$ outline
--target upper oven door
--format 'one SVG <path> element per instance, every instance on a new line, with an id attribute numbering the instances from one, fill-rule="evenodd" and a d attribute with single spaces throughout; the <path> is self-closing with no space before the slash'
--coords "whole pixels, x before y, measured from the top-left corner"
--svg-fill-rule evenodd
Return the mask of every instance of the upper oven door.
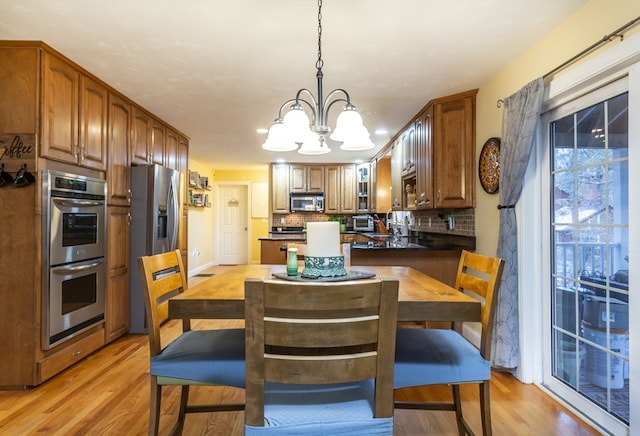
<path id="1" fill-rule="evenodd" d="M 54 197 L 50 198 L 50 231 L 49 264 L 56 265 L 105 256 L 105 204 L 103 200 L 96 200 Z"/>

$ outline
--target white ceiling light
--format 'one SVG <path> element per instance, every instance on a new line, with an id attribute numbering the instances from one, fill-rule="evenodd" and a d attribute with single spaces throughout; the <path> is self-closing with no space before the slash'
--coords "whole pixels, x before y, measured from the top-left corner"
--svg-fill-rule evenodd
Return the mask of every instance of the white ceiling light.
<path id="1" fill-rule="evenodd" d="M 332 131 L 327 124 L 329 110 L 334 103 L 344 102 L 343 110 L 337 118 L 335 131 L 330 137 L 333 141 L 342 142 L 341 149 L 355 151 L 371 149 L 374 145 L 360 115 L 350 101 L 349 94 L 343 89 L 336 89 L 332 91 L 323 100 L 322 71 L 323 63 L 321 51 L 322 22 L 322 0 L 318 0 L 318 58 L 316 63 L 317 93 L 317 100 L 307 88 L 299 89 L 295 98 L 288 100 L 280 107 L 278 115 L 269 131 L 268 137 L 262 147 L 270 151 L 291 151 L 299 148 L 298 153 L 310 155 L 324 154 L 330 152 L 324 137 Z M 309 109 L 312 115 L 311 123 L 304 109 L 305 105 Z M 282 118 L 282 111 L 288 107 L 289 111 Z M 309 100 L 302 98 L 303 93 Z"/>

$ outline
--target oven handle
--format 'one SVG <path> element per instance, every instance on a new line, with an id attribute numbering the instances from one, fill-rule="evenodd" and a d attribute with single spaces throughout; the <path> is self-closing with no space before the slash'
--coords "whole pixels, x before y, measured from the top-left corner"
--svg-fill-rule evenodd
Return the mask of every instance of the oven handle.
<path id="1" fill-rule="evenodd" d="M 84 263 L 80 265 L 62 266 L 51 268 L 51 272 L 58 274 L 65 274 L 71 272 L 76 272 L 85 270 L 97 267 L 104 262 L 104 257 L 96 260 L 89 263 Z"/>
<path id="2" fill-rule="evenodd" d="M 90 206 L 101 206 L 105 203 L 100 201 L 80 200 L 68 199 L 56 198 L 52 198 L 53 202 L 60 205 L 72 207 L 75 206 L 89 207 Z"/>

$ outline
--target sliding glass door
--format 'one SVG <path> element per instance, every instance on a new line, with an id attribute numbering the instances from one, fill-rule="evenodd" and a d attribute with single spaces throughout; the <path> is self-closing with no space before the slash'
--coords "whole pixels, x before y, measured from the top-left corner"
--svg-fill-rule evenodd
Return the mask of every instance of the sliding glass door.
<path id="1" fill-rule="evenodd" d="M 618 86 L 612 86 L 610 90 L 582 98 L 580 102 L 558 108 L 548 116 L 549 145 L 551 158 L 550 179 L 550 213 L 551 327 L 551 375 L 625 424 L 629 423 L 629 157 L 629 139 L 628 92 L 619 92 Z M 596 102 L 608 93 L 614 94 Z"/>

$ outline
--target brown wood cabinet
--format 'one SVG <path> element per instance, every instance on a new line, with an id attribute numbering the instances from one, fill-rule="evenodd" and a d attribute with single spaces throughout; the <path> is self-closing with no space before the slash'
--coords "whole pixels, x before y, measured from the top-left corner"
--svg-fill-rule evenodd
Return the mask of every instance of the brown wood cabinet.
<path id="1" fill-rule="evenodd" d="M 391 146 L 391 189 L 390 193 L 391 197 L 391 208 L 394 210 L 402 210 L 403 206 L 403 200 L 404 192 L 402 180 L 402 138 L 397 138 Z"/>
<path id="2" fill-rule="evenodd" d="M 152 117 L 151 124 L 151 153 L 152 159 L 151 163 L 154 163 L 160 165 L 164 165 L 165 159 L 170 160 L 165 155 L 165 139 L 166 131 L 167 127 L 163 123 L 156 119 Z"/>
<path id="3" fill-rule="evenodd" d="M 287 255 L 286 251 L 281 250 L 282 245 L 286 246 L 287 241 L 283 240 L 261 240 L 260 263 L 263 264 L 280 264 L 285 265 Z"/>
<path id="4" fill-rule="evenodd" d="M 376 165 L 374 165 L 372 160 L 371 171 L 371 183 L 372 203 L 371 212 L 378 213 L 386 213 L 391 207 L 391 160 L 390 156 L 383 156 L 374 160 Z"/>
<path id="5" fill-rule="evenodd" d="M 136 106 L 133 107 L 132 130 L 132 135 L 131 152 L 130 152 L 132 164 L 148 164 L 153 162 L 152 153 L 151 140 L 152 122 L 151 117 L 147 112 Z"/>
<path id="6" fill-rule="evenodd" d="M 324 166 L 320 165 L 290 164 L 290 192 L 304 193 L 309 192 L 316 192 L 320 193 L 324 191 Z"/>
<path id="7" fill-rule="evenodd" d="M 270 166 L 271 193 L 272 213 L 289 213 L 290 175 L 289 165 L 285 164 L 274 164 Z"/>
<path id="8" fill-rule="evenodd" d="M 391 156 L 391 206 L 392 210 L 415 209 L 458 209 L 475 207 L 475 97 L 478 90 L 473 90 L 430 101 L 382 151 L 381 156 Z M 380 163 L 378 160 L 377 195 L 376 204 L 378 213 L 383 211 L 380 202 L 381 188 L 379 174 Z M 415 192 L 415 207 L 409 207 L 406 190 L 406 184 Z M 415 166 L 411 168 L 412 155 L 415 160 Z"/>
<path id="9" fill-rule="evenodd" d="M 432 130 L 433 110 L 433 106 L 428 106 L 415 121 L 417 163 L 416 168 L 416 182 L 415 186 L 416 204 L 416 209 L 428 209 L 433 208 L 434 204 L 433 199 L 433 171 L 432 148 Z"/>
<path id="10" fill-rule="evenodd" d="M 108 156 L 107 178 L 108 190 L 108 204 L 116 206 L 129 206 L 130 202 L 130 172 L 129 153 L 131 133 L 131 106 L 129 102 L 115 94 L 109 93 L 109 100 Z"/>
<path id="11" fill-rule="evenodd" d="M 402 149 L 402 174 L 405 175 L 414 173 L 416 169 L 416 160 L 417 155 L 416 150 L 416 135 L 415 122 L 411 121 L 401 137 Z"/>
<path id="12" fill-rule="evenodd" d="M 433 185 L 435 201 L 434 208 L 464 208 L 475 207 L 475 102 L 476 90 L 467 93 L 461 94 L 439 101 L 434 102 L 433 131 Z"/>
<path id="13" fill-rule="evenodd" d="M 179 134 L 174 130 L 170 128 L 166 128 L 165 144 L 163 162 L 163 166 L 179 171 L 178 164 L 178 158 L 179 138 Z"/>
<path id="14" fill-rule="evenodd" d="M 0 222 L 8 231 L 0 232 L 0 302 L 0 356 L 0 388 L 21 388 L 38 385 L 129 330 L 129 212 L 130 164 L 135 163 L 149 163 L 153 161 L 153 146 L 160 151 L 158 163 L 172 162 L 186 173 L 188 154 L 188 139 L 103 82 L 44 43 L 27 41 L 0 41 L 0 129 L 4 134 L 13 133 L 24 135 L 35 143 L 32 152 L 17 159 L 6 157 L 2 161 L 13 171 L 25 162 L 38 182 L 19 189 L 0 188 Z M 47 250 L 42 241 L 42 192 L 40 176 L 46 168 L 106 179 L 108 184 L 107 262 L 105 321 L 49 350 L 43 350 L 41 342 L 43 252 Z M 180 245 L 185 259 L 187 255 L 185 213 Z M 177 134 L 177 148 L 169 138 L 154 136 L 159 131 L 164 135 L 167 130 Z"/>
<path id="15" fill-rule="evenodd" d="M 108 93 L 106 87 L 77 70 L 74 66 L 54 55 L 45 52 L 43 56 L 44 68 L 43 103 L 43 116 L 42 121 L 44 141 L 42 141 L 41 153 L 42 157 L 102 171 L 106 170 L 107 148 Z"/>
<path id="16" fill-rule="evenodd" d="M 105 324 L 105 342 L 110 342 L 127 333 L 129 329 L 129 284 L 130 262 L 130 218 L 129 207 L 109 206 L 107 212 L 108 239 L 107 244 L 107 278 Z"/>
<path id="17" fill-rule="evenodd" d="M 356 213 L 357 209 L 357 191 L 357 177 L 355 164 L 333 164 L 329 165 L 325 165 L 325 214 L 341 214 Z"/>

